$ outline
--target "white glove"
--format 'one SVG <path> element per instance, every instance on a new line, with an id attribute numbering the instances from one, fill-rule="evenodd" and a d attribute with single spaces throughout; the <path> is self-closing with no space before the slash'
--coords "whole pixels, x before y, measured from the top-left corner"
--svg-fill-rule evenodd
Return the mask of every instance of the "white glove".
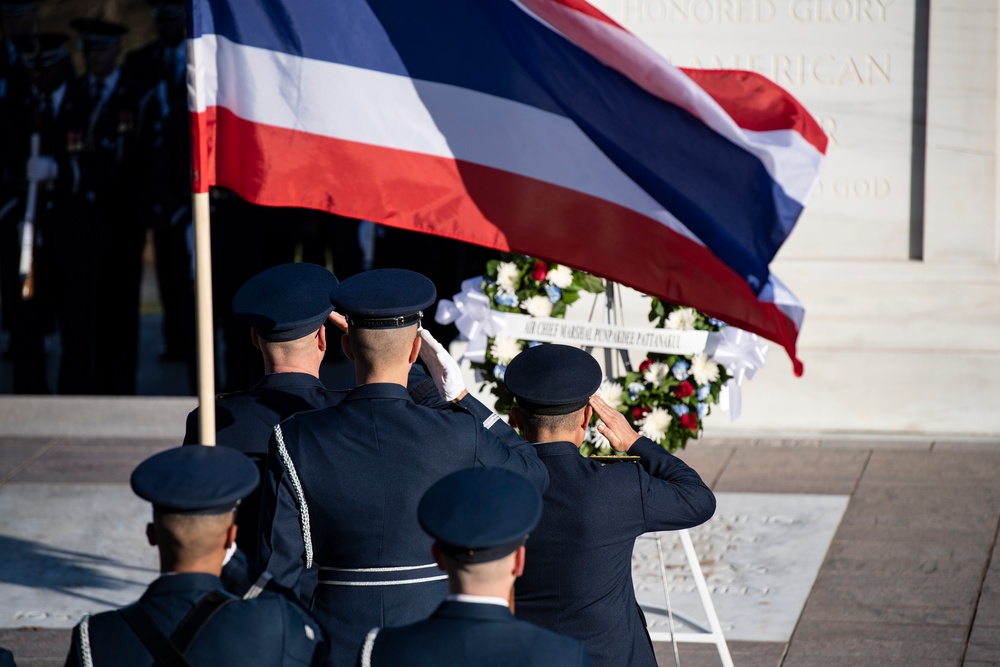
<path id="1" fill-rule="evenodd" d="M 27 177 L 29 181 L 40 183 L 54 180 L 58 175 L 58 164 L 56 160 L 49 156 L 33 156 L 28 159 L 26 166 Z"/>
<path id="2" fill-rule="evenodd" d="M 426 329 L 421 329 L 419 333 L 423 341 L 419 354 L 420 358 L 424 361 L 439 392 L 446 401 L 453 401 L 460 397 L 466 390 L 459 365 L 443 346 Z"/>
<path id="3" fill-rule="evenodd" d="M 235 540 L 230 547 L 226 551 L 222 564 L 223 568 L 229 562 L 237 550 L 237 545 Z"/>

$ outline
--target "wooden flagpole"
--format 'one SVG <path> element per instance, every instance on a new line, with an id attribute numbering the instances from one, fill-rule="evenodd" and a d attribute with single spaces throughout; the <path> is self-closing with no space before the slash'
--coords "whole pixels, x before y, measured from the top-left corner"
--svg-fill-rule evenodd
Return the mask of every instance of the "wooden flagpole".
<path id="1" fill-rule="evenodd" d="M 199 402 L 199 435 L 201 444 L 214 446 L 216 442 L 215 411 L 214 358 L 214 340 L 211 257 L 210 226 L 210 201 L 208 192 L 194 192 L 193 197 L 195 244 L 197 331 L 198 392 Z"/>

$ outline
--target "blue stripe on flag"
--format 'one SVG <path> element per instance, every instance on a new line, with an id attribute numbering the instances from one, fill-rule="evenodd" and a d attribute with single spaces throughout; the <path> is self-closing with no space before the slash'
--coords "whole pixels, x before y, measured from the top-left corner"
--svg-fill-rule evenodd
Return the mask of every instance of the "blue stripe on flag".
<path id="1" fill-rule="evenodd" d="M 572 119 L 628 175 L 677 218 L 757 292 L 768 282 L 768 265 L 801 212 L 801 205 L 783 193 L 758 159 L 714 132 L 693 115 L 649 94 L 528 15 L 509 0 L 285 0 L 281 3 L 267 0 L 207 0 L 215 15 L 200 17 L 196 34 L 214 31 L 235 43 L 467 88 L 513 100 Z"/>

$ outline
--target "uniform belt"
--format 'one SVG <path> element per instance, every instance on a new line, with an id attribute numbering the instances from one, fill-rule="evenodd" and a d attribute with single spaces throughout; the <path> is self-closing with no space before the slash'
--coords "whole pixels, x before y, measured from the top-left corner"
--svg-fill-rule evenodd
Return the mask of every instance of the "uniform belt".
<path id="1" fill-rule="evenodd" d="M 426 565 L 406 566 L 395 566 L 364 568 L 341 568 L 320 566 L 319 571 L 319 583 L 323 585 L 346 586 L 380 586 L 413 584 L 444 580 L 448 577 L 432 562 Z"/>

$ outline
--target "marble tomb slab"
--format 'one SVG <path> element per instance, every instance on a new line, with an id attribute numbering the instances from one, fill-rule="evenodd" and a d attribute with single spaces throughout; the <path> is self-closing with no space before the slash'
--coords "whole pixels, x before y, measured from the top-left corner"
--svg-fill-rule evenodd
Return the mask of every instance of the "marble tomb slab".
<path id="1" fill-rule="evenodd" d="M 151 506 L 135 496 L 128 486 L 99 484 L 7 484 L 0 488 L 0 610 L 0 628 L 28 627 L 65 628 L 74 626 L 84 613 L 94 613 L 123 606 L 137 599 L 149 583 L 158 576 L 158 559 L 156 549 L 148 544 L 144 528 L 151 518 Z"/>
<path id="2" fill-rule="evenodd" d="M 790 638 L 846 508 L 849 497 L 840 495 L 717 493 L 717 513 L 709 522 L 689 531 L 726 640 L 787 642 Z M 709 627 L 678 535 L 662 532 L 661 545 L 663 550 L 667 588 L 677 631 L 687 633 Z M 654 533 L 638 539 L 633 555 L 633 578 L 638 600 L 645 613 L 650 632 L 670 633 Z"/>

